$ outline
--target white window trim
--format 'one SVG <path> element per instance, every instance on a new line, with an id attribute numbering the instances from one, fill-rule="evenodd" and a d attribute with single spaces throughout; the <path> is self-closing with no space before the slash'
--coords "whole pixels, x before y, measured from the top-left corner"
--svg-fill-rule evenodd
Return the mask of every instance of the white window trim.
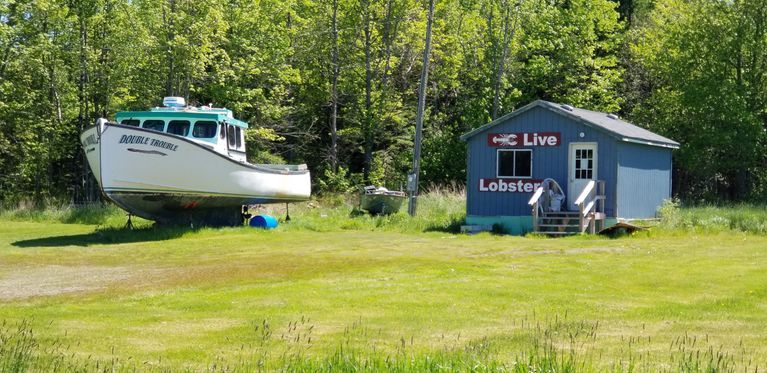
<path id="1" fill-rule="evenodd" d="M 500 179 L 533 179 L 533 149 L 497 149 L 496 158 L 496 177 Z M 530 153 L 530 176 L 500 176 L 499 172 L 500 160 L 500 152 L 520 152 L 525 151 Z M 516 157 L 515 159 L 515 166 L 516 164 Z"/>
<path id="2" fill-rule="evenodd" d="M 578 179 L 581 180 L 598 180 L 598 153 L 599 147 L 597 142 L 574 142 L 569 144 L 568 151 L 568 180 L 575 180 L 574 156 L 573 148 L 577 146 L 593 146 L 594 153 L 593 162 L 593 170 L 591 179 Z"/>

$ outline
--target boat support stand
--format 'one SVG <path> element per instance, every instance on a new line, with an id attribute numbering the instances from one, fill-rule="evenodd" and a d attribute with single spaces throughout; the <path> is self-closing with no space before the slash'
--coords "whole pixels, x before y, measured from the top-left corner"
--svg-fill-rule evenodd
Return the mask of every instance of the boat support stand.
<path id="1" fill-rule="evenodd" d="M 289 222 L 291 219 L 289 213 L 289 203 L 286 202 L 286 215 L 285 222 Z"/>
<path id="2" fill-rule="evenodd" d="M 125 225 L 124 224 L 124 229 L 133 230 L 134 228 L 131 218 L 132 216 L 131 212 L 127 214 L 128 219 Z"/>

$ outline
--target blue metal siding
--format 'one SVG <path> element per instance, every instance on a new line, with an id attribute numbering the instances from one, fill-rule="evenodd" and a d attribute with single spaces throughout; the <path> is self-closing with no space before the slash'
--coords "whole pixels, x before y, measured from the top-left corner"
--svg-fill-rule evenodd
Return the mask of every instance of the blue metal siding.
<path id="1" fill-rule="evenodd" d="M 606 181 L 606 201 L 605 208 L 608 216 L 614 216 L 616 203 L 617 151 L 617 140 L 612 136 L 542 107 L 536 107 L 510 119 L 506 122 L 490 128 L 471 137 L 468 144 L 467 199 L 467 216 L 529 216 L 531 213 L 527 203 L 532 193 L 479 192 L 479 182 L 480 178 L 496 178 L 496 148 L 487 145 L 487 133 L 533 132 L 561 132 L 561 143 L 557 147 L 533 147 L 533 175 L 533 179 L 554 178 L 567 192 L 568 184 L 568 161 L 569 143 L 574 142 L 598 142 L 598 178 Z M 582 132 L 586 135 L 582 138 L 578 135 Z"/>
<path id="2" fill-rule="evenodd" d="M 652 218 L 656 216 L 656 211 L 663 201 L 671 197 L 671 175 L 672 149 L 628 143 L 620 143 L 618 147 L 618 202 L 617 209 L 618 217 L 627 219 Z"/>

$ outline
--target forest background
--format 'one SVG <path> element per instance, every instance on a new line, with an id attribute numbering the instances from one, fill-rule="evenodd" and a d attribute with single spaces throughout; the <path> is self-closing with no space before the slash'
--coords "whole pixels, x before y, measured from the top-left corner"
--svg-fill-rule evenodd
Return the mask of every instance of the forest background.
<path id="1" fill-rule="evenodd" d="M 250 123 L 248 157 L 251 162 L 307 163 L 312 171 L 315 191 L 347 191 L 366 182 L 399 188 L 411 167 L 417 96 L 423 54 L 428 3 L 418 0 L 0 0 L 0 205 L 92 202 L 101 198 L 80 149 L 79 131 L 101 117 L 112 118 L 117 111 L 159 106 L 163 96 L 183 96 L 191 103 L 231 108 L 237 117 Z M 759 201 L 767 197 L 767 1 L 756 0 L 436 0 L 426 103 L 421 181 L 425 184 L 461 184 L 465 182 L 465 147 L 458 136 L 534 100 L 542 99 L 621 115 L 629 121 L 681 142 L 674 154 L 674 194 L 688 202 Z"/>

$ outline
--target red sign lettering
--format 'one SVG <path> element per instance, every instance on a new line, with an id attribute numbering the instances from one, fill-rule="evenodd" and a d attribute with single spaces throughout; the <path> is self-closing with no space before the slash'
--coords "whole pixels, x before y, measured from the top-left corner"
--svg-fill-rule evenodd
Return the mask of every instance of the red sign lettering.
<path id="1" fill-rule="evenodd" d="M 558 132 L 536 132 L 532 133 L 494 133 L 488 134 L 487 141 L 489 146 L 494 147 L 530 147 L 553 146 L 559 146 L 561 142 L 561 134 Z"/>

